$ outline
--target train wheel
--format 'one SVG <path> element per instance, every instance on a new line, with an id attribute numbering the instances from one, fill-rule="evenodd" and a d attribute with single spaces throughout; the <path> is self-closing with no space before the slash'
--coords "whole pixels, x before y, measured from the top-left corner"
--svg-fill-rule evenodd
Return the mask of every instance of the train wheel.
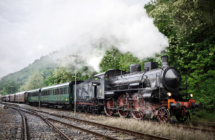
<path id="1" fill-rule="evenodd" d="M 187 120 L 188 116 L 185 116 L 177 115 L 176 118 L 180 123 L 183 123 Z"/>
<path id="2" fill-rule="evenodd" d="M 104 107 L 104 110 L 107 116 L 112 116 L 114 114 L 114 110 L 108 108 L 114 108 L 114 103 L 113 99 L 109 99 L 111 100 L 106 101 L 106 103 Z"/>
<path id="3" fill-rule="evenodd" d="M 134 118 L 138 120 L 140 120 L 146 117 L 146 114 L 144 112 L 145 106 L 144 99 L 142 98 L 139 99 L 139 104 L 137 98 L 141 96 L 138 94 L 134 94 L 133 96 L 132 109 L 136 110 L 138 111 L 132 111 L 131 113 L 133 117 Z"/>
<path id="4" fill-rule="evenodd" d="M 159 109 L 158 112 L 157 119 L 158 117 L 159 122 L 165 123 L 169 121 L 170 117 L 170 113 L 169 110 L 163 107 Z"/>
<path id="5" fill-rule="evenodd" d="M 123 94 L 122 95 L 118 97 L 117 104 L 118 108 L 120 106 L 124 106 L 125 108 L 129 108 L 128 104 L 127 106 L 126 103 L 127 105 L 125 98 L 125 96 L 127 95 Z M 118 112 L 120 116 L 121 117 L 125 117 L 123 118 L 128 117 L 129 113 L 129 111 L 119 110 L 118 111 Z"/>
<path id="6" fill-rule="evenodd" d="M 84 106 L 83 108 L 85 113 L 88 113 L 88 106 Z"/>
<path id="7" fill-rule="evenodd" d="M 189 115 L 189 111 L 187 111 L 184 107 L 181 113 L 181 115 L 176 115 L 176 119 L 181 123 L 184 123 L 188 118 L 190 114 Z"/>
<path id="8" fill-rule="evenodd" d="M 92 114 L 99 114 L 98 108 L 95 106 L 93 106 L 92 109 Z"/>
<path id="9" fill-rule="evenodd" d="M 81 112 L 82 110 L 81 106 L 77 106 L 76 110 L 77 112 Z"/>

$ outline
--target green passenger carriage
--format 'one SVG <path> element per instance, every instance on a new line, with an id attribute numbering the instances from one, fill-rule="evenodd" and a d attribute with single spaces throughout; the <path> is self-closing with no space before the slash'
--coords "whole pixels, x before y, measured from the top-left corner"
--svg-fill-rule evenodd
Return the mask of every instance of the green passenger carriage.
<path id="1" fill-rule="evenodd" d="M 37 105 L 39 102 L 39 94 L 41 91 L 41 89 L 33 89 L 35 90 L 30 90 L 25 92 L 25 100 L 28 104 L 33 105 Z"/>
<path id="2" fill-rule="evenodd" d="M 28 91 L 24 94 L 26 94 L 26 101 L 28 104 L 37 105 L 46 106 L 63 107 L 69 109 L 71 109 L 72 106 L 74 101 L 73 92 L 73 87 L 75 84 L 74 80 L 73 82 L 69 82 L 55 85 L 38 89 Z M 77 81 L 77 84 L 81 82 L 83 81 Z"/>
<path id="3" fill-rule="evenodd" d="M 67 82 L 69 83 L 65 83 L 52 86 L 46 87 L 41 89 L 41 100 L 40 98 L 41 104 L 54 105 L 62 105 L 66 107 L 70 107 L 68 106 L 72 103 L 73 99 L 73 94 L 71 94 L 72 88 L 70 85 L 71 82 Z"/>

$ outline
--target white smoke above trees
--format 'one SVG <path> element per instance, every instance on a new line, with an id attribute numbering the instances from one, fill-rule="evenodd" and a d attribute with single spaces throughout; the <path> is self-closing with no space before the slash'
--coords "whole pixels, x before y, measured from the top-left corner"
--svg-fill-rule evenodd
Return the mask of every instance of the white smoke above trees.
<path id="1" fill-rule="evenodd" d="M 108 1 L 102 9 L 101 7 L 100 12 L 106 14 L 102 15 L 98 14 L 96 19 L 100 19 L 97 22 L 97 26 L 90 31 L 79 38 L 75 41 L 77 48 L 80 48 L 84 50 L 78 52 L 78 54 L 85 58 L 89 64 L 93 66 L 98 71 L 98 66 L 101 59 L 102 59 L 102 55 L 99 57 L 93 56 L 93 48 L 102 44 L 103 50 L 109 49 L 110 47 L 114 46 L 122 52 L 131 52 L 135 56 L 136 56 L 140 59 L 153 56 L 155 53 L 159 53 L 167 47 L 168 47 L 168 38 L 161 34 L 158 29 L 153 23 L 153 19 L 149 18 L 142 4 L 140 4 L 129 6 L 122 3 L 118 5 L 112 1 Z M 112 7 L 112 9 L 105 9 L 105 7 Z M 104 52 L 99 52 L 104 54 Z"/>
<path id="2" fill-rule="evenodd" d="M 40 57 L 40 56 L 45 55 L 57 50 L 66 49 L 57 57 L 61 58 L 72 53 L 77 53 L 91 65 L 93 65 L 98 71 L 98 65 L 102 55 L 100 57 L 96 57 L 94 47 L 99 45 L 99 43 L 103 42 L 103 50 L 107 49 L 113 45 L 123 52 L 130 52 L 141 59 L 147 57 L 152 56 L 156 53 L 158 53 L 166 47 L 168 46 L 168 39 L 160 33 L 153 23 L 153 19 L 149 18 L 144 8 L 144 4 L 149 0 L 126 0 L 80 0 L 76 1 L 72 0 L 54 1 L 34 0 L 30 1 L 26 0 L 20 1 L 15 1 L 9 0 L 0 2 L 0 39 L 0 73 L 1 73 L 0 77 L 10 72 L 13 72 L 21 69 Z"/>

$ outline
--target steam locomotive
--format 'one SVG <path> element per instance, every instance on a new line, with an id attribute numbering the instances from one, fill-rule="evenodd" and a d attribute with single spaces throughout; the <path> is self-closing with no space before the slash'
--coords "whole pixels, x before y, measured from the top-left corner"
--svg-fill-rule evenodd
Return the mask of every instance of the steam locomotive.
<path id="1" fill-rule="evenodd" d="M 178 121 L 183 122 L 189 118 L 189 113 L 188 109 L 194 109 L 197 107 L 201 107 L 201 104 L 196 104 L 192 94 L 190 94 L 190 99 L 184 99 L 184 95 L 180 93 L 180 86 L 182 81 L 180 72 L 175 68 L 168 65 L 168 56 L 162 56 L 162 66 L 158 68 L 158 62 L 146 62 L 144 65 L 144 71 L 141 71 L 141 66 L 138 64 L 132 64 L 129 68 L 129 72 L 111 69 L 103 73 L 97 74 L 92 78 L 85 81 L 75 81 L 33 90 L 21 92 L 15 96 L 14 102 L 21 98 L 23 102 L 32 105 L 37 105 L 59 107 L 64 107 L 68 109 L 76 108 L 77 111 L 80 111 L 96 113 L 101 113 L 103 110 L 107 116 L 111 116 L 118 111 L 119 117 L 128 117 L 130 113 L 136 119 L 140 120 L 148 116 L 152 118 L 155 117 L 161 122 L 171 121 L 174 115 Z M 5 100 L 6 98 L 2 96 L 2 100 Z M 19 98 L 15 97 L 19 94 Z"/>
<path id="2" fill-rule="evenodd" d="M 189 112 L 188 109 L 193 109 L 197 107 L 201 107 L 201 104 L 196 104 L 194 99 L 191 99 L 194 95 L 190 94 L 190 99 L 182 99 L 184 95 L 180 94 L 180 86 L 182 81 L 180 72 L 175 68 L 168 65 L 168 56 L 162 56 L 162 66 L 158 68 L 158 62 L 146 62 L 144 65 L 144 71 L 141 71 L 141 68 L 139 64 L 132 64 L 129 69 L 129 72 L 127 73 L 121 70 L 115 70 L 111 69 L 103 73 L 98 74 L 94 76 L 94 79 L 90 79 L 77 85 L 77 106 L 78 110 L 89 112 L 91 110 L 98 113 L 104 108 L 104 110 L 107 116 L 112 116 L 116 111 L 122 117 L 128 117 L 130 112 L 135 119 L 142 119 L 149 115 L 152 119 L 155 115 L 160 122 L 166 122 L 171 120 L 175 116 L 178 121 L 182 122 L 186 121 L 189 116 Z"/>

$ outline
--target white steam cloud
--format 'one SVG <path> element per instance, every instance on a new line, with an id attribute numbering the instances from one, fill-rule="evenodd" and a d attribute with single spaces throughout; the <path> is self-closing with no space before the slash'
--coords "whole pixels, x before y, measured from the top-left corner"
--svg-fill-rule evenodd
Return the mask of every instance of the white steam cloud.
<path id="1" fill-rule="evenodd" d="M 112 45 L 113 45 L 123 52 L 130 52 L 141 59 L 145 57 L 151 56 L 159 52 L 168 46 L 168 38 L 161 34 L 153 23 L 153 19 L 149 18 L 144 8 L 144 5 L 148 0 L 84 0 L 64 0 L 58 1 L 54 0 L 50 1 L 38 0 L 34 0 L 30 1 L 26 0 L 18 1 L 8 0 L 6 1 L 0 1 L 0 51 L 0 77 L 10 72 L 13 72 L 21 69 L 41 56 L 46 55 L 55 50 L 61 50 L 63 46 L 66 51 L 62 51 L 62 57 L 77 52 L 91 65 L 98 70 L 98 65 L 102 57 L 96 57 L 93 49 L 101 40 L 105 40 L 105 49 L 107 49 Z"/>
<path id="2" fill-rule="evenodd" d="M 97 21 L 97 26 L 93 28 L 83 36 L 75 40 L 76 46 L 82 49 L 78 54 L 86 58 L 87 62 L 97 70 L 99 69 L 98 67 L 99 63 L 103 56 L 98 57 L 94 56 L 91 49 L 97 45 L 102 42 L 104 50 L 109 48 L 113 45 L 118 48 L 122 52 L 131 52 L 135 56 L 141 59 L 152 56 L 156 53 L 160 53 L 163 50 L 168 46 L 168 38 L 161 34 L 158 29 L 153 23 L 153 19 L 149 18 L 142 4 L 131 5 L 131 6 L 125 4 L 121 1 L 117 1 L 120 3 L 115 3 L 115 1 L 105 1 L 105 3 L 102 3 L 99 8 L 99 13 L 96 12 L 93 19 Z M 111 10 L 109 9 L 111 6 Z"/>

